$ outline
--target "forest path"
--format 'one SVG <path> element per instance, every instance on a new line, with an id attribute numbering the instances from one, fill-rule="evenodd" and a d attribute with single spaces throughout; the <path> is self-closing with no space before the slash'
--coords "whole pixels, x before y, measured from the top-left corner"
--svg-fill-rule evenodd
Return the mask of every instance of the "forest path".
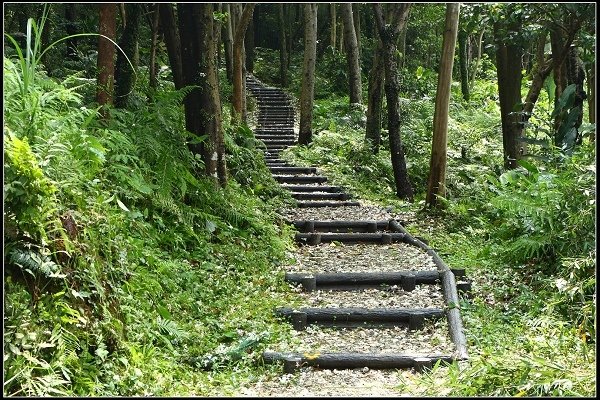
<path id="1" fill-rule="evenodd" d="M 260 380 L 251 387 L 244 388 L 239 395 L 270 396 L 399 396 L 413 375 L 438 363 L 467 359 L 465 340 L 458 308 L 458 299 L 455 276 L 464 276 L 464 270 L 450 270 L 431 248 L 408 233 L 399 221 L 410 219 L 411 215 L 392 215 L 389 210 L 356 201 L 340 187 L 328 185 L 327 180 L 316 167 L 300 167 L 287 164 L 278 156 L 285 148 L 296 143 L 295 114 L 289 97 L 281 89 L 266 86 L 249 75 L 246 86 L 258 102 L 256 137 L 265 143 L 265 159 L 275 179 L 297 199 L 297 208 L 281 210 L 285 217 L 298 229 L 296 263 L 286 267 L 285 278 L 303 300 L 304 307 L 276 309 L 275 313 L 291 322 L 296 333 L 293 342 L 265 351 L 262 359 L 267 363 L 283 363 L 283 374 L 277 377 Z"/>

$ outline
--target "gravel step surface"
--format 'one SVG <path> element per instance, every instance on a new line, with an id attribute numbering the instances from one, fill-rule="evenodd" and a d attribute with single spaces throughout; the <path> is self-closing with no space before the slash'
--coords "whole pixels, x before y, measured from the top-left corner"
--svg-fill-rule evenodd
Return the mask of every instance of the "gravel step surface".
<path id="1" fill-rule="evenodd" d="M 328 273 L 351 272 L 377 272 L 410 270 L 414 271 L 421 270 L 437 270 L 432 257 L 416 247 L 403 243 L 395 243 L 388 245 L 360 244 L 354 244 L 325 243 L 314 246 L 300 246 L 293 256 L 296 261 L 294 264 L 286 266 L 286 271 L 293 272 Z"/>
<path id="2" fill-rule="evenodd" d="M 296 220 L 383 220 L 396 219 L 405 220 L 409 214 L 404 214 L 394 213 L 384 208 L 366 205 L 364 201 L 361 200 L 362 207 L 309 207 L 300 209 L 296 208 L 285 208 L 280 211 L 281 215 L 291 221 Z"/>
<path id="3" fill-rule="evenodd" d="M 402 353 L 414 355 L 441 354 L 451 355 L 454 351 L 454 346 L 449 337 L 447 323 L 445 319 L 434 321 L 425 321 L 425 327 L 421 330 L 411 331 L 405 328 L 395 327 L 383 329 L 369 328 L 363 328 L 337 329 L 310 325 L 303 331 L 294 331 L 292 343 L 278 344 L 267 350 L 286 353 L 291 352 L 297 352 L 310 354 L 343 352 L 380 354 L 385 353 Z"/>
<path id="4" fill-rule="evenodd" d="M 443 295 L 438 285 L 418 285 L 415 290 L 407 292 L 396 286 L 392 286 L 384 290 L 374 289 L 366 289 L 355 291 L 347 291 L 331 290 L 323 291 L 319 290 L 312 292 L 302 292 L 300 286 L 294 288 L 299 294 L 303 301 L 302 307 L 316 307 L 329 308 L 333 307 L 348 308 L 352 307 L 377 308 L 435 308 L 444 309 Z"/>
<path id="5" fill-rule="evenodd" d="M 286 374 L 270 379 L 261 379 L 253 385 L 243 389 L 236 395 L 243 396 L 296 397 L 310 396 L 335 397 L 391 397 L 402 396 L 402 388 L 406 379 L 414 375 L 413 371 L 394 371 L 363 369 L 341 370 L 321 370 L 311 367 L 300 368 L 296 374 Z"/>

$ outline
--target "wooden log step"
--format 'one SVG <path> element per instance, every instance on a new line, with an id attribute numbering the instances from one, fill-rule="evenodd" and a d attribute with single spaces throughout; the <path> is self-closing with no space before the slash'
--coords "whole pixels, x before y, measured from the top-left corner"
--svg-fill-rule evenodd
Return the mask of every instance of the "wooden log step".
<path id="1" fill-rule="evenodd" d="M 283 307 L 275 309 L 275 315 L 291 320 L 295 330 L 304 330 L 307 325 L 316 324 L 321 326 L 336 327 L 365 327 L 373 324 L 384 327 L 401 326 L 408 326 L 412 330 L 418 330 L 424 328 L 424 321 L 428 319 L 438 319 L 445 316 L 444 310 L 435 308 L 398 308 L 394 309 L 380 308 L 375 308 L 371 309 L 358 307 L 338 308 L 324 308 L 308 307 L 297 309 Z"/>
<path id="2" fill-rule="evenodd" d="M 347 232 L 351 230 L 354 232 L 369 232 L 373 233 L 379 231 L 387 230 L 389 226 L 389 221 L 358 221 L 346 220 L 324 221 L 316 221 L 298 220 L 292 222 L 295 228 L 302 232 L 312 232 L 312 230 L 306 230 L 311 226 L 315 231 L 324 232 Z"/>
<path id="3" fill-rule="evenodd" d="M 287 140 L 291 141 L 296 142 L 296 139 L 294 135 L 288 135 L 268 134 L 255 134 L 255 138 L 259 140 L 265 141 L 274 140 Z"/>
<path id="4" fill-rule="evenodd" d="M 406 235 L 402 233 L 296 233 L 295 240 L 300 243 L 314 245 L 323 242 L 328 242 L 337 241 L 347 243 L 355 243 L 364 242 L 388 244 L 395 242 L 402 242 Z"/>
<path id="5" fill-rule="evenodd" d="M 296 140 L 282 139 L 262 139 L 262 142 L 266 144 L 264 145 L 271 146 L 277 145 L 282 146 L 290 146 L 296 144 Z"/>
<path id="6" fill-rule="evenodd" d="M 396 285 L 403 288 L 406 292 L 414 290 L 416 285 L 427 284 L 436 284 L 440 282 L 439 272 L 436 270 L 428 271 L 408 271 L 386 272 L 360 272 L 326 273 L 311 274 L 303 273 L 294 273 L 286 272 L 285 276 L 285 280 L 290 283 L 303 285 L 304 291 L 325 290 L 355 290 L 359 288 L 383 288 Z"/>
<path id="7" fill-rule="evenodd" d="M 315 167 L 296 167 L 298 166 L 280 167 L 274 166 L 269 168 L 273 173 L 284 174 L 313 174 L 317 173 L 317 168 Z"/>
<path id="8" fill-rule="evenodd" d="M 321 185 L 282 185 L 282 187 L 293 192 L 312 192 L 316 191 L 323 192 L 342 192 L 343 188 L 337 186 Z"/>
<path id="9" fill-rule="evenodd" d="M 331 193 L 321 192 L 315 191 L 317 192 L 292 192 L 292 197 L 298 200 L 335 200 L 344 201 L 349 199 L 351 197 L 346 193 Z"/>
<path id="10" fill-rule="evenodd" d="M 319 207 L 342 207 L 344 206 L 359 207 L 360 203 L 356 201 L 316 201 L 318 200 L 313 201 L 307 200 L 309 201 L 298 201 L 296 205 L 300 208 Z"/>
<path id="11" fill-rule="evenodd" d="M 326 182 L 327 178 L 325 176 L 315 175 L 273 175 L 274 179 L 279 182 L 300 183 L 319 183 Z"/>
<path id="12" fill-rule="evenodd" d="M 332 353 L 323 353 L 315 355 L 309 355 L 302 353 L 284 353 L 269 351 L 264 351 L 262 357 L 264 362 L 270 364 L 281 361 L 284 362 L 285 373 L 292 373 L 301 367 L 308 366 L 317 367 L 323 369 L 352 369 L 359 368 L 382 369 L 407 369 L 414 368 L 420 371 L 424 370 L 422 364 L 430 368 L 439 361 L 444 364 L 450 364 L 455 361 L 454 357 L 450 355 L 438 354 L 425 354 L 381 353 L 352 353 L 348 352 Z"/>
<path id="13" fill-rule="evenodd" d="M 260 135 L 293 135 L 295 134 L 293 129 L 292 128 L 284 129 L 276 129 L 262 128 L 258 128 L 256 129 L 255 129 L 254 133 Z"/>

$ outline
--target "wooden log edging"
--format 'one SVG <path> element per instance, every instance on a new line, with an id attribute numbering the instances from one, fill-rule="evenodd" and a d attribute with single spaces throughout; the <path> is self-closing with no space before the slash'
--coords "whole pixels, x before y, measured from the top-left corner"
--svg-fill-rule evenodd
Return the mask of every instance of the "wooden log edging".
<path id="1" fill-rule="evenodd" d="M 320 221 L 294 220 L 293 223 L 294 227 L 299 230 L 304 230 L 304 232 L 313 232 L 306 230 L 306 226 L 310 222 L 314 223 L 314 230 L 323 231 L 326 229 L 330 232 L 337 232 L 346 231 L 350 229 L 354 232 L 361 232 L 374 233 L 377 231 L 387 230 L 389 226 L 389 221 L 370 221 L 364 220 L 360 221 L 342 220 Z"/>
<path id="2" fill-rule="evenodd" d="M 439 361 L 445 364 L 450 364 L 455 361 L 454 357 L 450 355 L 438 354 L 430 354 L 416 355 L 397 353 L 348 353 L 350 352 L 312 354 L 302 353 L 283 353 L 271 351 L 264 351 L 262 357 L 264 363 L 274 363 L 280 361 L 287 362 L 286 373 L 292 373 L 299 368 L 303 366 L 312 366 L 324 369 L 345 369 L 362 368 L 367 367 L 371 369 L 403 369 L 414 368 L 418 370 L 423 370 L 422 365 L 433 365 Z"/>
<path id="3" fill-rule="evenodd" d="M 403 234 L 405 242 L 409 244 L 414 245 L 426 251 L 432 258 L 439 271 L 446 308 L 446 314 L 448 322 L 450 336 L 456 347 L 457 360 L 467 360 L 468 358 L 466 339 L 460 313 L 460 306 L 454 273 L 449 268 L 434 250 L 420 240 L 415 238 L 400 224 L 394 220 L 390 220 L 389 224 L 392 230 Z"/>
<path id="4" fill-rule="evenodd" d="M 423 328 L 425 320 L 430 319 L 438 319 L 444 317 L 444 311 L 436 308 L 401 308 L 397 309 L 348 307 L 349 308 L 327 308 L 305 307 L 298 309 L 285 307 L 275 309 L 275 315 L 290 319 L 295 330 L 304 330 L 308 324 L 315 324 L 336 327 L 358 327 L 375 324 L 385 326 L 407 326 L 411 330 L 419 330 Z"/>
<path id="5" fill-rule="evenodd" d="M 307 242 L 314 242 L 313 237 L 319 235 L 320 239 L 316 244 L 323 242 L 330 242 L 335 241 L 351 243 L 367 242 L 389 244 L 393 242 L 399 242 L 404 240 L 405 235 L 402 233 L 296 233 L 295 238 L 296 241 L 302 243 Z"/>

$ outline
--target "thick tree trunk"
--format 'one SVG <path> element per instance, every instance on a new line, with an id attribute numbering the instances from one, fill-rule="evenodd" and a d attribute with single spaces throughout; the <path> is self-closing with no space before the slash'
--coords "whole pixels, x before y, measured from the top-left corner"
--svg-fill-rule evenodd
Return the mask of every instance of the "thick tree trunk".
<path id="1" fill-rule="evenodd" d="M 65 28 L 67 36 L 74 35 L 78 33 L 77 26 L 77 4 L 71 3 L 67 3 L 65 6 L 65 18 L 66 24 Z M 65 40 L 66 48 L 66 57 L 71 60 L 75 59 L 77 55 L 77 38 L 76 37 Z"/>
<path id="2" fill-rule="evenodd" d="M 522 75 L 521 64 L 522 48 L 515 44 L 504 44 L 502 40 L 498 40 L 496 54 L 498 85 L 500 103 L 502 127 L 504 156 L 504 167 L 507 169 L 513 169 L 517 167 L 517 160 L 521 158 L 524 152 L 520 140 L 521 124 L 521 118 L 520 114 L 522 98 L 521 97 L 521 89 Z M 495 33 L 498 39 L 499 25 L 494 25 Z M 514 26 L 510 29 L 516 32 L 518 27 Z"/>
<path id="3" fill-rule="evenodd" d="M 161 28 L 163 33 L 173 77 L 174 84 L 177 90 L 184 87 L 184 81 L 182 67 L 182 59 L 181 44 L 176 22 L 175 16 L 172 4 L 164 3 L 160 3 L 159 8 L 160 22 Z"/>
<path id="4" fill-rule="evenodd" d="M 98 43 L 98 54 L 97 63 L 99 73 L 97 83 L 97 102 L 101 105 L 111 105 L 113 100 L 114 72 L 114 66 L 115 47 L 112 42 L 101 36 Z M 99 4 L 99 34 L 108 37 L 114 41 L 116 34 L 116 4 L 113 3 Z"/>
<path id="5" fill-rule="evenodd" d="M 336 50 L 336 30 L 337 26 L 336 7 L 336 3 L 331 3 L 329 8 L 330 12 L 331 19 L 330 22 L 331 25 L 330 30 L 330 44 L 334 53 Z"/>
<path id="6" fill-rule="evenodd" d="M 571 110 L 577 114 L 577 120 L 575 121 L 576 137 L 576 143 L 581 145 L 582 138 L 579 129 L 583 121 L 583 104 L 586 97 L 586 94 L 584 90 L 585 72 L 583 67 L 583 63 L 580 57 L 576 45 L 571 45 L 566 60 L 567 80 L 567 84 L 570 85 L 574 84 L 576 88 L 574 100 Z"/>
<path id="7" fill-rule="evenodd" d="M 379 40 L 375 51 L 373 65 L 369 75 L 368 102 L 366 129 L 366 138 L 369 142 L 373 154 L 378 154 L 381 140 L 381 115 L 383 96 L 384 75 L 382 54 L 383 48 Z"/>
<path id="8" fill-rule="evenodd" d="M 312 140 L 312 120 L 313 112 L 314 92 L 316 53 L 317 14 L 318 4 L 304 4 L 304 15 L 305 13 L 304 23 L 305 29 L 303 74 L 300 101 L 300 118 L 299 137 L 298 142 L 302 145 L 308 145 Z"/>
<path id="9" fill-rule="evenodd" d="M 244 84 L 245 79 L 243 67 L 244 62 L 243 53 L 244 38 L 246 30 L 252 16 L 256 3 L 246 3 L 239 19 L 236 23 L 233 44 L 233 98 L 232 100 L 234 120 L 245 122 L 245 99 Z"/>
<path id="10" fill-rule="evenodd" d="M 157 74 L 156 51 L 158 40 L 159 14 L 160 10 L 159 8 L 159 4 L 154 4 L 152 14 L 151 37 L 150 63 L 149 74 L 149 86 L 155 89 L 158 85 Z"/>
<path id="11" fill-rule="evenodd" d="M 221 34 L 223 25 L 220 21 L 218 22 L 213 22 L 214 34 L 214 38 L 216 50 L 216 65 L 218 69 L 221 64 L 222 57 Z M 215 6 L 215 12 L 219 14 L 223 14 L 223 3 L 215 3 L 214 8 Z"/>
<path id="12" fill-rule="evenodd" d="M 460 71 L 461 85 L 461 90 L 464 100 L 469 101 L 470 98 L 468 68 L 468 55 L 467 42 L 468 36 L 466 32 L 462 31 L 458 34 L 459 56 Z"/>
<path id="13" fill-rule="evenodd" d="M 119 45 L 133 64 L 134 71 L 122 51 L 117 52 L 117 58 L 115 70 L 115 106 L 119 108 L 126 108 L 130 95 L 133 90 L 135 82 L 135 73 L 137 68 L 136 59 L 136 50 L 139 33 L 139 22 L 142 11 L 142 4 L 138 3 L 127 3 L 125 6 L 126 10 L 127 20 L 126 26 L 123 32 Z"/>
<path id="14" fill-rule="evenodd" d="M 433 132 L 432 149 L 430 165 L 430 170 L 426 200 L 427 205 L 434 207 L 438 205 L 438 197 L 445 197 L 446 190 L 445 186 L 446 174 L 448 118 L 454 56 L 456 45 L 460 4 L 458 3 L 447 3 L 446 10 L 445 30 L 443 40 L 442 54 L 439 68 L 437 94 L 436 94 L 434 118 L 433 119 Z"/>
<path id="15" fill-rule="evenodd" d="M 180 3 L 178 11 L 183 60 L 183 74 L 185 86 L 194 85 L 198 86 L 187 95 L 184 101 L 185 117 L 187 130 L 198 136 L 208 135 L 206 141 L 199 143 L 192 143 L 188 144 L 191 151 L 202 156 L 206 175 L 214 178 L 215 182 L 219 181 L 223 186 L 226 182 L 226 172 L 223 135 L 221 123 L 220 100 L 218 89 L 218 79 L 215 58 L 216 49 L 214 37 L 213 16 L 213 5 L 209 3 Z"/>
<path id="16" fill-rule="evenodd" d="M 287 70 L 288 63 L 287 44 L 287 25 L 285 22 L 285 3 L 280 3 L 278 6 L 279 15 L 280 35 L 280 40 L 279 44 L 280 48 L 279 54 L 280 58 L 280 83 L 283 88 L 288 87 Z"/>
<path id="17" fill-rule="evenodd" d="M 358 44 L 354 26 L 352 8 L 352 3 L 340 3 L 342 17 L 344 24 L 344 33 L 346 49 L 347 49 L 346 56 L 348 65 L 349 87 L 349 91 L 350 103 L 362 103 L 362 88 L 360 64 L 358 49 Z"/>

